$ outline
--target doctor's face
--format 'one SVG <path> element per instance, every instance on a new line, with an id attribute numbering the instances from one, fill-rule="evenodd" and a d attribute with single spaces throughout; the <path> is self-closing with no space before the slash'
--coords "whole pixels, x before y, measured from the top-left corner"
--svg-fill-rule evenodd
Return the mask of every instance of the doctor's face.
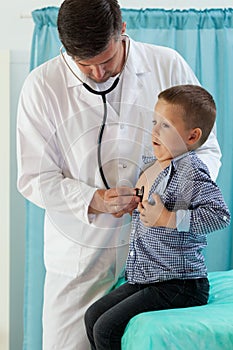
<path id="1" fill-rule="evenodd" d="M 123 66 L 125 58 L 125 43 L 121 36 L 118 41 L 113 37 L 109 43 L 107 49 L 98 55 L 92 58 L 84 60 L 79 60 L 75 57 L 74 60 L 77 65 L 82 72 L 89 78 L 98 83 L 106 82 L 110 77 L 113 77 L 118 74 L 121 70 Z"/>
<path id="2" fill-rule="evenodd" d="M 181 106 L 171 104 L 161 99 L 156 103 L 153 119 L 152 140 L 152 144 L 155 156 L 159 161 L 163 161 L 170 160 L 188 151 L 188 141 L 190 137 L 190 129 L 188 129 L 182 117 L 184 112 Z"/>

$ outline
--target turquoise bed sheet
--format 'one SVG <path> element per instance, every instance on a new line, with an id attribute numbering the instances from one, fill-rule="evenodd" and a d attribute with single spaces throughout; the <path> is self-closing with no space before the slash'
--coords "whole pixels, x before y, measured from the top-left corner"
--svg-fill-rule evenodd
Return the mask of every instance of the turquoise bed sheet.
<path id="1" fill-rule="evenodd" d="M 233 350 L 233 270 L 221 272 L 213 272 L 209 273 L 210 291 L 209 303 L 204 306 L 180 309 L 167 310 L 143 313 L 134 317 L 128 324 L 122 339 L 122 350 L 204 350 Z"/>

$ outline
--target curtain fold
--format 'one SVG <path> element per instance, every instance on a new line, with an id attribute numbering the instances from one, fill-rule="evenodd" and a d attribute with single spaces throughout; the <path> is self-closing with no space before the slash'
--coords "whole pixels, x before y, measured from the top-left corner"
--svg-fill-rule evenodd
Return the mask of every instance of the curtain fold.
<path id="1" fill-rule="evenodd" d="M 233 203 L 231 199 L 233 191 L 232 187 L 233 171 L 233 99 L 231 95 L 233 88 L 233 9 L 183 10 L 143 9 L 122 9 L 123 20 L 127 22 L 127 33 L 136 40 L 174 48 L 183 56 L 192 68 L 203 86 L 213 94 L 217 107 L 217 125 L 218 139 L 223 153 L 221 170 L 217 181 L 223 193 L 232 214 L 233 211 Z M 24 350 L 42 350 L 41 340 L 42 328 L 41 323 L 43 296 L 44 270 L 43 259 L 43 211 L 27 201 L 26 256 L 25 287 L 24 326 L 25 330 L 24 339 Z M 31 49 L 31 69 L 59 54 L 60 43 L 56 26 L 58 7 L 48 7 L 33 11 L 32 15 L 35 25 Z M 226 229 L 210 234 L 208 238 L 208 247 L 205 253 L 208 271 L 225 270 L 233 268 L 232 225 Z"/>
<path id="2" fill-rule="evenodd" d="M 32 39 L 31 52 L 30 68 L 32 69 L 58 54 L 59 52 L 59 48 L 61 45 L 57 29 L 57 22 L 58 8 L 54 7 L 48 7 L 43 9 L 32 11 L 32 17 L 34 21 L 35 26 Z"/>

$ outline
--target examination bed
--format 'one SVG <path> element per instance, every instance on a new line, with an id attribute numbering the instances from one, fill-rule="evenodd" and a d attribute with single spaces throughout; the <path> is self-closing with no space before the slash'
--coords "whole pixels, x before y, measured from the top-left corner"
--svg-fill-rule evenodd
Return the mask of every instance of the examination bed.
<path id="1" fill-rule="evenodd" d="M 122 339 L 122 350 L 204 350 L 233 350 L 233 270 L 221 272 L 213 272 L 209 273 L 210 291 L 209 303 L 204 306 L 193 307 L 181 309 L 166 310 L 143 313 L 136 316 L 129 322 Z"/>

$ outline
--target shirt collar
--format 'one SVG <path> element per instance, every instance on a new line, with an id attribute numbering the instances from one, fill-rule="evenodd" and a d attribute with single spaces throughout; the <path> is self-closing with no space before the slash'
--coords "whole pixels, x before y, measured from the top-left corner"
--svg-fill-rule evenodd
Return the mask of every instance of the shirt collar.
<path id="1" fill-rule="evenodd" d="M 175 170 L 177 168 L 177 164 L 178 164 L 180 160 L 190 156 L 190 155 L 194 154 L 194 151 L 188 151 L 172 159 L 170 166 L 170 167 L 173 166 Z M 147 156 L 143 155 L 142 158 L 144 164 L 154 163 L 157 159 L 155 156 Z"/>

